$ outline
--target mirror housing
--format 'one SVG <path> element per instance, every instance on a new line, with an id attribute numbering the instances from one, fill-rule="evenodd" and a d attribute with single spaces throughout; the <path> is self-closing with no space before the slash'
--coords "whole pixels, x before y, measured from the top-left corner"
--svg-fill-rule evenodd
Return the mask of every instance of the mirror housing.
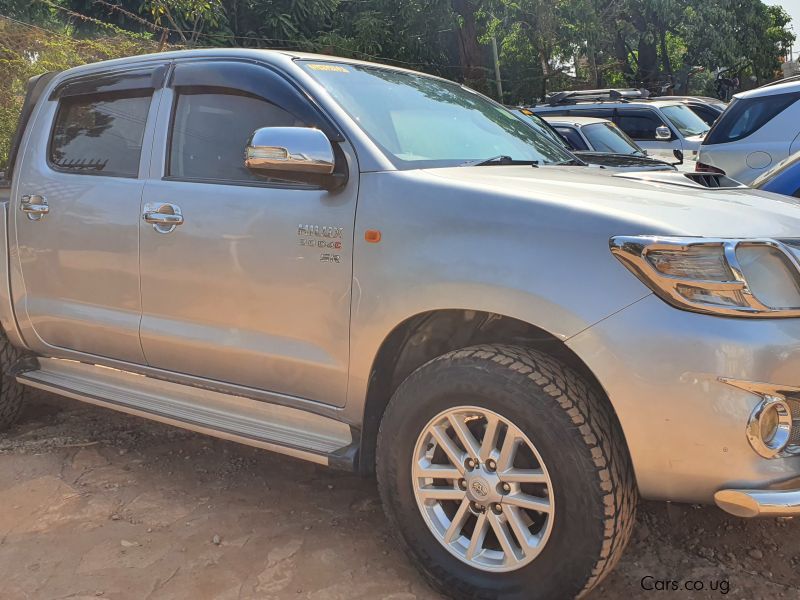
<path id="1" fill-rule="evenodd" d="M 663 141 L 672 140 L 672 133 L 669 127 L 663 125 L 657 127 L 655 131 L 655 136 L 656 140 Z"/>
<path id="2" fill-rule="evenodd" d="M 336 157 L 332 143 L 321 130 L 307 127 L 265 127 L 256 130 L 249 139 L 246 147 L 244 163 L 247 169 L 256 174 L 266 177 L 293 180 L 317 184 L 326 189 L 334 189 L 343 185 L 342 176 L 336 174 Z"/>
<path id="3" fill-rule="evenodd" d="M 679 149 L 673 149 L 673 154 L 678 161 L 679 162 L 673 163 L 671 164 L 675 165 L 682 165 L 684 161 L 684 153 Z"/>

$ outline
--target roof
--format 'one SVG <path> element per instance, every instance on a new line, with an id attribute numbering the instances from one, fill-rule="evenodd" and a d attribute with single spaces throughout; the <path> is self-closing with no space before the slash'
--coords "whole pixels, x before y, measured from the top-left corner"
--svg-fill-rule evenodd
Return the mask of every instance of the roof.
<path id="1" fill-rule="evenodd" d="M 355 65 L 379 67 L 445 81 L 450 81 L 436 76 L 395 66 L 335 56 L 283 50 L 236 48 L 206 48 L 137 55 L 83 65 L 66 70 L 70 75 L 81 73 L 90 73 L 94 71 L 111 67 L 155 61 L 160 61 L 191 57 L 224 58 L 242 58 L 259 60 L 276 65 L 285 64 L 297 59 L 345 63 Z"/>
<path id="2" fill-rule="evenodd" d="M 564 124 L 570 124 L 580 127 L 593 124 L 606 123 L 610 122 L 608 119 L 570 115 L 558 116 L 549 116 L 545 114 L 542 118 L 551 125 Z"/>
<path id="3" fill-rule="evenodd" d="M 717 105 L 726 103 L 723 100 L 716 98 L 704 96 L 674 96 L 661 96 L 650 98 L 656 100 L 677 100 L 682 102 L 689 101 L 695 101 L 703 103 L 712 105 L 717 104 Z"/>
<path id="4" fill-rule="evenodd" d="M 750 98 L 774 95 L 791 92 L 800 92 L 800 80 L 791 80 L 786 82 L 775 83 L 736 94 L 732 97 L 737 98 Z"/>
<path id="5" fill-rule="evenodd" d="M 594 100 L 567 102 L 556 104 L 551 104 L 545 103 L 536 105 L 531 109 L 535 111 L 541 110 L 545 111 L 553 109 L 560 110 L 567 109 L 593 107 L 612 108 L 630 107 L 637 108 L 661 107 L 673 105 L 684 105 L 680 100 L 666 99 L 647 99 L 628 101 L 600 100 Z"/>

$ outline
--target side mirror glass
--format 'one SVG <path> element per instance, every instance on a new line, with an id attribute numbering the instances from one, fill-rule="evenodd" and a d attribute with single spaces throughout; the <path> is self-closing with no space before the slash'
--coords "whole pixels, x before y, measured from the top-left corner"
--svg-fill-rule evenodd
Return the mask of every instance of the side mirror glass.
<path id="1" fill-rule="evenodd" d="M 678 162 L 672 164 L 675 165 L 682 165 L 684 160 L 684 155 L 681 149 L 673 149 L 673 154 L 678 161 Z"/>
<path id="2" fill-rule="evenodd" d="M 657 127 L 655 131 L 655 138 L 660 141 L 664 141 L 672 139 L 672 134 L 670 129 L 666 126 L 662 125 Z"/>
<path id="3" fill-rule="evenodd" d="M 329 176 L 334 173 L 335 165 L 334 151 L 331 142 L 321 130 L 307 127 L 266 127 L 255 130 L 248 142 L 245 153 L 245 166 L 251 171 L 262 176 L 286 179 L 292 175 Z"/>

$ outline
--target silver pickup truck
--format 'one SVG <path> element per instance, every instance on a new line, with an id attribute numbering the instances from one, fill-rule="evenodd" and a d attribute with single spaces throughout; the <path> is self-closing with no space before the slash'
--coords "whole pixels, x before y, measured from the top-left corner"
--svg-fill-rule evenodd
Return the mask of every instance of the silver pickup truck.
<path id="1" fill-rule="evenodd" d="M 143 56 L 85 66 L 32 79 L 11 154 L 8 195 L 0 213 L 0 297 L 1 349 L 0 425 L 11 426 L 30 387 L 343 469 L 375 474 L 391 527 L 416 564 L 438 589 L 455 598 L 555 599 L 580 596 L 598 584 L 617 562 L 632 531 L 637 498 L 716 504 L 735 516 L 796 515 L 800 507 L 800 325 L 800 208 L 796 201 L 744 188 L 723 176 L 697 173 L 615 173 L 584 166 L 500 105 L 455 83 L 405 70 L 329 57 L 256 50 L 202 50 Z"/>

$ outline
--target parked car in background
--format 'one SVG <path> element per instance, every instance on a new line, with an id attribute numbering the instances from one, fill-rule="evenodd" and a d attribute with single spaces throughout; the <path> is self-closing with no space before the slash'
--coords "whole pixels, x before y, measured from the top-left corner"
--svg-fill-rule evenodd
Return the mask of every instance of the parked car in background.
<path id="1" fill-rule="evenodd" d="M 775 166 L 754 180 L 751 187 L 762 190 L 795 197 L 800 198 L 800 150 Z"/>
<path id="2" fill-rule="evenodd" d="M 563 138 L 574 153 L 587 162 L 592 162 L 620 168 L 625 167 L 641 170 L 675 170 L 675 164 L 652 158 L 611 121 L 592 117 L 564 116 L 544 117 L 544 119 Z"/>
<path id="3" fill-rule="evenodd" d="M 724 174 L 748 185 L 768 169 L 800 149 L 800 81 L 787 80 L 737 94 L 706 136 L 701 145 L 696 170 Z"/>
<path id="4" fill-rule="evenodd" d="M 563 145 L 584 162 L 589 165 L 600 166 L 617 170 L 676 170 L 673 164 L 650 157 L 610 121 L 588 117 L 548 117 L 544 119 L 525 108 L 512 109 L 530 125 L 542 133 L 551 137 L 558 143 Z M 562 126 L 554 127 L 550 120 L 561 122 Z M 592 125 L 595 127 L 584 127 L 580 125 Z M 582 135 L 581 129 L 586 130 Z"/>
<path id="5" fill-rule="evenodd" d="M 663 101 L 677 101 L 687 106 L 703 120 L 709 127 L 713 124 L 726 108 L 727 104 L 721 100 L 715 98 L 702 96 L 664 96 L 653 98 L 654 100 Z"/>
<path id="6" fill-rule="evenodd" d="M 685 104 L 674 100 L 637 100 L 617 99 L 615 94 L 597 95 L 572 92 L 554 96 L 546 103 L 529 108 L 541 116 L 586 116 L 611 120 L 642 148 L 648 151 L 650 155 L 663 160 L 671 160 L 675 150 L 680 150 L 688 159 L 696 153 L 704 136 L 709 131 L 709 126 Z"/>

